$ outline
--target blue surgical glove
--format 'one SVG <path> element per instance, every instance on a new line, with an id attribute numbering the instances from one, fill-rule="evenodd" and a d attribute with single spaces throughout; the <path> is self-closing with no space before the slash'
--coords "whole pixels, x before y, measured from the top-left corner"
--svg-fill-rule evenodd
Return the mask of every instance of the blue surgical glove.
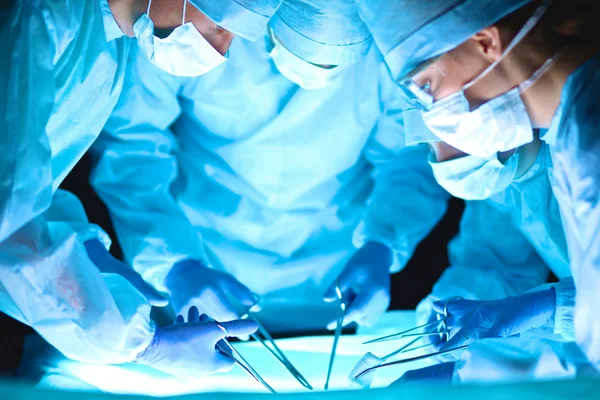
<path id="1" fill-rule="evenodd" d="M 554 288 L 538 291 L 492 301 L 479 301 L 459 299 L 448 302 L 447 307 L 448 313 L 451 317 L 450 324 L 453 333 L 449 341 L 441 346 L 442 350 L 472 343 L 473 341 L 484 338 L 506 337 L 514 336 L 529 330 L 543 326 L 554 318 L 555 310 L 555 300 L 556 296 Z M 434 308 L 438 311 L 443 311 L 444 302 L 434 302 Z"/>
<path id="2" fill-rule="evenodd" d="M 168 299 L 162 295 L 154 288 L 143 280 L 143 278 L 134 270 L 122 262 L 113 257 L 106 248 L 103 243 L 96 239 L 91 239 L 84 243 L 88 257 L 102 273 L 114 273 L 122 276 L 144 296 L 152 306 L 163 307 L 168 304 Z"/>
<path id="3" fill-rule="evenodd" d="M 372 325 L 387 309 L 390 303 L 390 276 L 389 269 L 392 264 L 392 252 L 387 246 L 373 242 L 368 242 L 352 256 L 337 280 L 340 286 L 344 299 L 350 300 L 344 320 L 344 326 L 354 322 L 364 326 Z M 333 302 L 338 300 L 335 289 L 336 281 L 334 281 L 324 294 L 324 301 Z M 327 325 L 327 329 L 335 330 L 337 321 L 333 320 Z"/>
<path id="4" fill-rule="evenodd" d="M 215 346 L 218 341 L 226 337 L 234 337 L 240 335 L 248 335 L 256 331 L 258 327 L 255 321 L 249 320 L 238 320 L 221 323 L 228 333 L 223 332 L 214 322 L 206 321 L 206 317 L 201 319 L 197 308 L 191 307 L 188 312 L 188 321 L 184 323 L 184 319 L 180 314 L 173 325 L 165 328 L 157 328 L 151 344 L 144 351 L 137 356 L 135 362 L 149 366 L 166 373 L 180 378 L 195 379 L 218 372 L 224 372 L 230 370 L 234 364 L 231 358 L 217 351 Z"/>
<path id="5" fill-rule="evenodd" d="M 445 339 L 442 335 L 435 335 L 433 336 L 423 336 L 420 345 L 430 344 L 432 351 L 437 351 L 440 347 Z M 432 323 L 439 320 L 437 316 L 440 315 L 434 311 L 431 315 L 427 322 L 428 323 Z M 437 327 L 433 326 L 426 329 L 429 331 Z M 448 320 L 447 323 L 448 325 Z"/>
<path id="6" fill-rule="evenodd" d="M 454 362 L 447 362 L 415 370 L 405 372 L 401 378 L 400 378 L 389 386 L 394 386 L 412 382 L 428 382 L 451 383 L 456 363 Z"/>
<path id="7" fill-rule="evenodd" d="M 189 259 L 177 263 L 169 273 L 166 279 L 166 285 L 170 293 L 175 312 L 179 314 L 193 306 L 198 307 L 201 312 L 218 321 L 231 321 L 239 318 L 238 310 L 240 305 L 249 308 L 255 306 L 253 310 L 257 310 L 257 297 L 245 286 L 229 274 L 212 269 L 193 259 Z M 240 304 L 232 304 L 228 297 L 229 296 Z"/>

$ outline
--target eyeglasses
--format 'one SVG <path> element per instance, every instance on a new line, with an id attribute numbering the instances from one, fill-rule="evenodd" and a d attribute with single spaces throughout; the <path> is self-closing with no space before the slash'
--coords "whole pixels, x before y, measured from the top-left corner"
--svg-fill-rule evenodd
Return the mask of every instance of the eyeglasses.
<path id="1" fill-rule="evenodd" d="M 428 81 L 423 87 L 416 83 L 414 79 L 417 75 L 428 68 L 442 56 L 437 56 L 421 63 L 409 73 L 398 80 L 396 84 L 410 103 L 423 111 L 427 111 L 431 109 L 434 101 L 434 97 L 431 93 L 431 87 Z"/>

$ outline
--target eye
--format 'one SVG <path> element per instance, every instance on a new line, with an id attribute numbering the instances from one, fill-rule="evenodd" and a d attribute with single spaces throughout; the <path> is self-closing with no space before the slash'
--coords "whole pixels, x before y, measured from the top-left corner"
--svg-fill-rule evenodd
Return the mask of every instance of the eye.
<path id="1" fill-rule="evenodd" d="M 428 94 L 433 94 L 431 93 L 432 89 L 431 87 L 431 83 L 430 81 L 426 81 L 425 83 L 420 86 L 421 90 Z"/>

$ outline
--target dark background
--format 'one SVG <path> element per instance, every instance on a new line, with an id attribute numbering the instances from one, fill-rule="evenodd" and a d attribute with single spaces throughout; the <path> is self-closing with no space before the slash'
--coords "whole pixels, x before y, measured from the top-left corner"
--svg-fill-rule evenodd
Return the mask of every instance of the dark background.
<path id="1" fill-rule="evenodd" d="M 434 283 L 448 264 L 447 253 L 447 243 L 458 231 L 458 224 L 464 208 L 464 203 L 457 199 L 452 199 L 445 217 L 424 241 L 419 245 L 414 256 L 405 269 L 392 276 L 392 298 L 391 309 L 414 309 L 418 302 L 429 293 Z M 89 157 L 85 156 L 78 164 L 60 187 L 74 193 L 81 199 L 91 222 L 100 225 L 113 237 L 113 245 L 111 251 L 117 258 L 121 258 L 121 250 L 115 237 L 112 225 L 104 204 L 100 200 L 93 191 L 88 182 L 90 167 Z M 10 376 L 17 367 L 23 347 L 24 336 L 34 330 L 0 313 L 0 375 Z"/>

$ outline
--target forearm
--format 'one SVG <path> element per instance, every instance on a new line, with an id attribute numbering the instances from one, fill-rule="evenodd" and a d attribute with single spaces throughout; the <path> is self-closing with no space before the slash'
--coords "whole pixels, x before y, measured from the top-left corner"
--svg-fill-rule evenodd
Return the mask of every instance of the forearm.
<path id="1" fill-rule="evenodd" d="M 176 263 L 189 258 L 205 261 L 206 257 L 199 234 L 187 218 L 168 190 L 170 180 L 163 177 L 159 171 L 172 170 L 172 166 L 164 165 L 167 160 L 153 160 L 150 155 L 146 161 L 152 163 L 158 172 L 150 173 L 144 168 L 139 168 L 136 162 L 129 162 L 127 150 L 123 149 L 119 156 L 114 158 L 103 157 L 95 169 L 92 179 L 92 184 L 109 209 L 118 238 L 126 260 L 145 280 L 160 291 L 167 291 L 165 280 L 170 270 Z M 109 173 L 116 168 L 120 170 L 120 174 Z"/>
<path id="2" fill-rule="evenodd" d="M 182 89 L 181 79 L 158 70 L 133 46 L 121 97 L 102 133 L 91 149 L 94 166 L 90 179 L 92 185 L 109 209 L 126 261 L 158 290 L 165 291 L 164 281 L 169 271 L 175 263 L 188 258 L 205 260 L 202 243 L 198 234 L 182 210 L 171 192 L 172 185 L 180 174 L 177 155 L 179 142 L 169 128 L 181 113 L 178 97 Z"/>
<path id="3" fill-rule="evenodd" d="M 430 314 L 432 302 L 456 296 L 471 300 L 493 300 L 518 295 L 546 282 L 549 270 L 526 238 L 514 224 L 509 214 L 494 207 L 492 201 L 468 201 L 461 220 L 459 235 L 449 243 L 450 266 L 444 272 L 434 287 L 431 294 L 418 305 L 418 320 L 427 320 Z"/>
<path id="4" fill-rule="evenodd" d="M 93 239 L 97 239 L 103 243 L 107 248 L 110 247 L 111 239 L 105 231 L 97 225 L 90 223 L 88 219 L 82 204 L 78 198 L 73 194 L 67 191 L 59 189 L 53 196 L 51 206 L 44 212 L 43 216 L 47 223 L 56 222 L 61 222 L 69 226 L 77 235 L 81 242 Z"/>
<path id="5" fill-rule="evenodd" d="M 0 245 L 0 302 L 3 312 L 32 327 L 46 340 L 66 356 L 78 361 L 94 363 L 121 363 L 130 361 L 147 346 L 153 335 L 154 327 L 149 317 L 150 307 L 145 298 L 122 277 L 115 274 L 101 274 L 88 258 L 84 247 L 77 235 L 67 224 L 56 222 L 47 223 L 41 217 L 28 224 Z"/>
<path id="6" fill-rule="evenodd" d="M 355 233 L 355 246 L 370 241 L 381 243 L 389 247 L 394 252 L 395 262 L 391 272 L 396 272 L 405 266 L 412 256 L 417 246 L 438 223 L 446 212 L 449 195 L 435 181 L 427 161 L 428 150 L 424 147 L 404 148 L 395 155 L 385 155 L 384 149 L 379 151 L 379 155 L 375 155 L 373 149 L 370 159 L 374 166 L 374 176 L 375 186 L 369 199 L 364 219 Z"/>

